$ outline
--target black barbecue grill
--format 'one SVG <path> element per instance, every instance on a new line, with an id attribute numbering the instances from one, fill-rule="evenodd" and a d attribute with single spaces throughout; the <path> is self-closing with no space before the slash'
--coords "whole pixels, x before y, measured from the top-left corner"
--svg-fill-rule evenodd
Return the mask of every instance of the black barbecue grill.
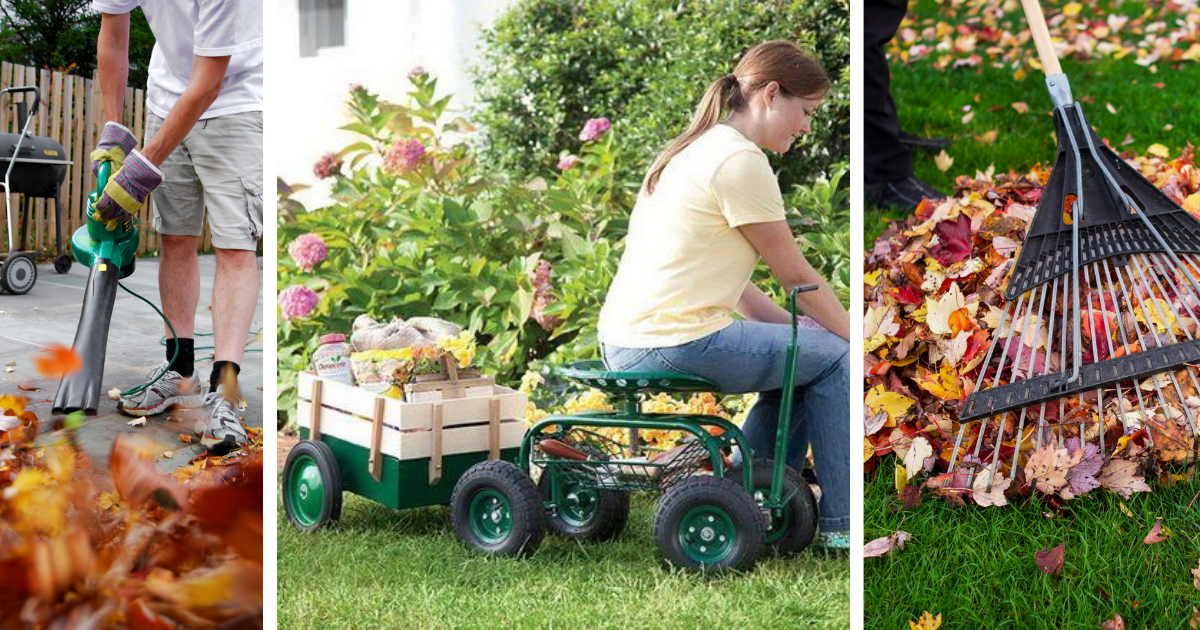
<path id="1" fill-rule="evenodd" d="M 34 96 L 32 107 L 27 111 L 25 103 L 17 103 L 17 133 L 0 133 L 0 170 L 4 175 L 0 190 L 4 197 L 8 242 L 7 256 L 0 267 L 0 289 L 15 294 L 26 294 L 36 282 L 37 270 L 32 253 L 26 252 L 29 220 L 33 199 L 54 199 L 57 245 L 54 263 L 56 271 L 64 274 L 71 268 L 71 258 L 63 252 L 62 206 L 60 192 L 68 168 L 71 164 L 61 144 L 51 138 L 28 134 L 28 126 L 40 103 L 40 91 L 34 86 L 0 89 L 0 107 L 4 93 L 32 92 Z M 24 212 L 21 219 L 20 247 L 16 246 L 13 210 L 10 199 L 11 193 L 24 195 Z"/>

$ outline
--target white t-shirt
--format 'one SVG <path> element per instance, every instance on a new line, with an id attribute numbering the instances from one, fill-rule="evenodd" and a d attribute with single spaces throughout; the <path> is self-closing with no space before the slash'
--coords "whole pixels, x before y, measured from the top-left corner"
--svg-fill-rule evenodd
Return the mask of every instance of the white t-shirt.
<path id="1" fill-rule="evenodd" d="M 263 8 L 261 0 L 92 0 L 92 9 L 103 13 L 125 14 L 141 6 L 156 40 L 152 53 L 148 74 L 147 103 L 149 110 L 165 119 L 188 85 L 193 67 L 193 56 L 215 57 L 227 55 L 231 57 L 218 98 L 199 118 L 203 119 L 244 112 L 263 110 Z"/>
<path id="2" fill-rule="evenodd" d="M 607 344 L 632 348 L 673 347 L 704 337 L 731 324 L 736 307 L 759 260 L 759 254 L 737 227 L 741 225 L 785 220 L 786 214 L 778 181 L 763 151 L 730 125 L 718 124 L 700 136 L 673 158 L 663 170 L 653 195 L 640 194 L 632 212 L 623 256 L 598 318 L 598 339 Z"/>

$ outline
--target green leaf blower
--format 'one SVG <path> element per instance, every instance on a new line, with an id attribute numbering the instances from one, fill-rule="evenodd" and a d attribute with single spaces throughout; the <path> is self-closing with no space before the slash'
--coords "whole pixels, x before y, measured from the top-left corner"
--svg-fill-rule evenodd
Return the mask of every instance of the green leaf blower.
<path id="1" fill-rule="evenodd" d="M 72 348 L 82 359 L 82 369 L 74 374 L 63 378 L 54 399 L 52 413 L 56 414 L 83 411 L 89 415 L 96 413 L 101 392 L 107 342 L 119 279 L 129 276 L 135 269 L 138 234 L 131 217 L 109 228 L 104 221 L 93 218 L 94 208 L 107 184 L 112 166 L 110 162 L 102 162 L 98 168 L 97 187 L 88 197 L 88 222 L 73 234 L 71 241 L 75 259 L 90 270 L 83 301 L 81 315 Z"/>

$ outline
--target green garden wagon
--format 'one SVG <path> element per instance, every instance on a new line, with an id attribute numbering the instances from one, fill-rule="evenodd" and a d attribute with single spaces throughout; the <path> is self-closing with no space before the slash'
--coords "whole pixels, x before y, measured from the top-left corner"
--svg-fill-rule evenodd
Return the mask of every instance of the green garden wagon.
<path id="1" fill-rule="evenodd" d="M 641 410 L 640 395 L 659 392 L 684 393 L 718 391 L 714 383 L 699 376 L 670 372 L 619 372 L 607 370 L 600 361 L 584 361 L 559 370 L 559 374 L 586 386 L 598 388 L 620 401 L 618 409 L 549 416 L 523 431 L 525 401 L 521 393 L 487 384 L 482 390 L 465 390 L 475 407 L 460 418 L 459 431 L 476 431 L 451 449 L 398 451 L 394 441 L 433 433 L 433 411 L 415 411 L 407 423 L 398 417 L 405 405 L 427 406 L 431 403 L 390 401 L 341 384 L 320 383 L 313 375 L 302 374 L 299 387 L 302 442 L 292 449 L 284 470 L 284 507 L 291 522 L 307 532 L 337 521 L 343 489 L 395 508 L 449 504 L 453 529 L 470 547 L 492 555 L 529 556 L 537 550 L 547 530 L 578 540 L 599 543 L 618 537 L 627 523 L 632 491 L 659 492 L 653 533 L 667 560 L 677 566 L 703 571 L 748 570 L 765 551 L 786 555 L 806 548 L 816 534 L 817 499 L 805 480 L 785 464 L 794 388 L 784 387 L 775 453 L 771 458 L 743 456 L 751 451 L 740 428 L 719 415 L 646 413 Z M 651 448 L 639 435 L 661 431 L 677 437 L 672 448 Z M 797 331 L 794 323 L 784 382 L 794 380 Z M 808 284 L 788 294 L 793 323 L 796 293 L 817 289 Z M 753 466 L 733 465 L 735 453 L 753 461 Z M 431 443 L 445 444 L 444 419 L 441 438 Z"/>
<path id="2" fill-rule="evenodd" d="M 340 517 L 343 490 L 397 509 L 449 504 L 455 484 L 469 467 L 488 460 L 516 461 L 524 431 L 525 395 L 482 378 L 433 382 L 408 386 L 407 400 L 394 399 L 304 372 L 298 379 L 298 416 L 301 440 L 290 452 L 283 471 L 283 496 L 286 516 L 299 530 L 312 531 L 335 523 Z"/>

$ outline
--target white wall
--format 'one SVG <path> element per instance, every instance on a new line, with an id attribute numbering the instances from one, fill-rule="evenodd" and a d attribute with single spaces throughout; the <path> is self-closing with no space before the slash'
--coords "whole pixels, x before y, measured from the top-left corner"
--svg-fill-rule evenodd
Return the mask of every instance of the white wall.
<path id="1" fill-rule="evenodd" d="M 321 49 L 315 57 L 299 57 L 299 17 L 297 0 L 275 0 L 275 39 L 269 61 L 270 137 L 279 176 L 289 183 L 305 183 L 314 187 L 296 196 L 309 208 L 328 203 L 328 187 L 313 176 L 311 167 L 323 154 L 340 149 L 354 140 L 351 134 L 336 129 L 346 122 L 345 103 L 349 85 L 358 83 L 390 100 L 401 100 L 408 88 L 407 75 L 414 66 L 422 66 L 438 79 L 439 93 L 454 94 L 453 108 L 464 108 L 473 94 L 467 69 L 477 61 L 476 45 L 481 28 L 492 22 L 512 0 L 346 0 L 345 47 Z"/>

